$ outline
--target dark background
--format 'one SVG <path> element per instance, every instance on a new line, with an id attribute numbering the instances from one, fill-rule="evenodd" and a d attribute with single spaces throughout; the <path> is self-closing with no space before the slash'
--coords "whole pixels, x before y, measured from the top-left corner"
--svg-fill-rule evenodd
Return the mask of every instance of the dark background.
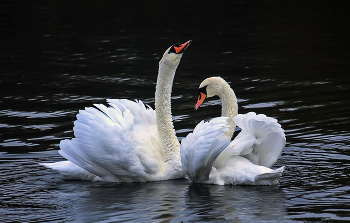
<path id="1" fill-rule="evenodd" d="M 77 183 L 67 188 L 60 176 L 40 167 L 37 162 L 63 160 L 57 155 L 60 140 L 73 137 L 73 123 L 79 110 L 97 103 L 105 103 L 106 98 L 140 99 L 154 108 L 154 93 L 159 61 L 165 49 L 177 42 L 193 41 L 183 56 L 174 81 L 172 107 L 174 123 L 179 139 L 191 132 L 197 123 L 220 115 L 220 102 L 217 97 L 206 101 L 198 111 L 193 111 L 199 84 L 207 77 L 220 76 L 229 82 L 239 99 L 239 114 L 253 111 L 277 118 L 286 132 L 287 145 L 275 167 L 286 166 L 278 196 L 268 189 L 240 189 L 248 200 L 255 201 L 249 194 L 262 197 L 256 204 L 265 205 L 266 194 L 271 195 L 274 203 L 283 203 L 283 216 L 278 220 L 323 221 L 330 220 L 349 221 L 349 180 L 350 101 L 349 97 L 350 79 L 350 18 L 348 1 L 128 1 L 49 1 L 1 0 L 0 6 L 0 164 L 2 169 L 3 201 L 0 205 L 0 210 L 8 214 L 8 219 L 14 219 L 19 214 L 11 208 L 27 202 L 40 211 L 33 213 L 34 217 L 18 218 L 21 222 L 35 219 L 52 210 L 41 209 L 48 201 L 41 191 L 47 191 L 52 179 L 47 176 L 53 176 L 58 182 L 48 193 L 66 192 L 83 186 L 88 192 L 90 186 L 103 194 L 106 188 L 102 185 Z M 240 215 L 232 214 L 232 219 L 263 221 L 262 216 L 244 212 Z M 67 209 L 60 209 L 68 203 L 55 200 L 59 204 L 56 208 L 58 214 L 63 220 Z M 223 205 L 229 202 L 224 195 L 208 206 L 210 210 L 216 210 L 215 202 Z M 86 203 L 80 211 L 88 216 L 90 204 L 97 201 L 98 196 L 91 202 L 80 197 Z M 18 193 L 27 187 L 39 191 L 34 195 L 23 196 Z M 202 191 L 192 190 L 185 195 L 176 194 L 190 200 Z M 153 187 L 157 191 L 162 184 L 146 184 L 137 187 Z M 198 221 L 197 212 L 185 219 L 176 219 Z M 31 208 L 23 208 L 23 216 L 32 212 Z M 130 193 L 126 186 L 123 192 L 111 190 L 111 193 Z M 203 196 L 204 201 L 211 198 L 210 193 Z M 273 220 L 278 214 L 268 211 Z M 177 211 L 178 216 L 184 216 L 187 212 Z M 179 207 L 193 207 L 180 202 Z M 151 205 L 150 213 L 156 213 L 156 209 Z M 110 213 L 123 213 L 112 208 Z M 204 190 L 214 193 L 212 187 Z M 242 196 L 236 202 L 245 202 Z M 31 184 L 33 180 L 42 186 Z M 170 220 L 162 215 L 159 219 Z M 135 211 L 140 212 L 140 207 L 135 207 Z"/>

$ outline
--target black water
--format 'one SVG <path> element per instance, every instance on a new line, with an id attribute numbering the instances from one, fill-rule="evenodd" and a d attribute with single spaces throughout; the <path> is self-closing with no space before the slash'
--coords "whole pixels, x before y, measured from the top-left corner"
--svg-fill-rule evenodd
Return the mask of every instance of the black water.
<path id="1" fill-rule="evenodd" d="M 0 182 L 0 222 L 7 222 L 246 222 L 346 222 L 350 220 L 350 161 L 349 99 L 350 79 L 350 23 L 349 4 L 345 1 L 293 1 L 289 3 L 277 1 L 229 1 L 225 2 L 165 1 L 23 1 L 0 1 Z M 277 118 L 286 131 L 287 145 L 275 167 L 287 166 L 279 187 L 251 187 L 203 185 L 192 187 L 184 180 L 145 183 L 121 184 L 73 181 L 66 181 L 58 174 L 39 165 L 39 162 L 63 160 L 57 153 L 59 141 L 73 136 L 72 127 L 78 110 L 96 103 L 104 103 L 106 98 L 141 99 L 154 108 L 154 93 L 159 60 L 165 49 L 176 42 L 186 42 L 190 38 L 193 42 L 184 55 L 175 77 L 173 91 L 173 112 L 178 138 L 186 136 L 200 120 L 220 116 L 220 104 L 217 98 L 208 101 L 197 112 L 193 110 L 200 82 L 208 76 L 220 76 L 229 81 L 239 100 L 239 113 L 253 111 Z"/>

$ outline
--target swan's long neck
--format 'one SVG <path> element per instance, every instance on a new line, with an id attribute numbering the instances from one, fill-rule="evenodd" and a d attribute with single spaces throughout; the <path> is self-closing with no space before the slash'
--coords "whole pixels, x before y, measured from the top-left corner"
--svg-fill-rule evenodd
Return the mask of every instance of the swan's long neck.
<path id="1" fill-rule="evenodd" d="M 158 131 L 162 145 L 163 151 L 164 151 L 165 161 L 170 161 L 179 156 L 180 152 L 180 145 L 178 140 L 176 136 L 173 124 L 171 110 L 171 96 L 173 81 L 175 73 L 177 66 L 168 65 L 161 61 L 159 65 L 159 69 L 156 88 L 155 97 L 155 107 L 157 123 Z"/>
<path id="2" fill-rule="evenodd" d="M 232 138 L 236 126 L 234 122 L 234 117 L 238 115 L 238 106 L 237 99 L 234 92 L 229 85 L 225 82 L 222 86 L 220 94 L 217 95 L 221 98 L 222 106 L 222 116 L 224 116 L 228 117 L 228 122 L 230 126 L 229 131 L 225 133 L 225 135 L 231 138 Z"/>

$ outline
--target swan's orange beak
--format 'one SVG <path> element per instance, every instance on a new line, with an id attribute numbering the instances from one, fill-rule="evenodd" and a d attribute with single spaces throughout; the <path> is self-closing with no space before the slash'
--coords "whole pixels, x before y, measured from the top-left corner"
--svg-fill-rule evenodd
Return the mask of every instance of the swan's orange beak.
<path id="1" fill-rule="evenodd" d="M 177 54 L 178 54 L 182 52 L 190 45 L 192 41 L 190 40 L 178 46 L 174 46 L 174 48 Z"/>
<path id="2" fill-rule="evenodd" d="M 203 92 L 199 92 L 199 94 L 197 102 L 195 106 L 195 110 L 197 110 L 203 102 L 206 97 L 206 94 L 202 93 Z"/>

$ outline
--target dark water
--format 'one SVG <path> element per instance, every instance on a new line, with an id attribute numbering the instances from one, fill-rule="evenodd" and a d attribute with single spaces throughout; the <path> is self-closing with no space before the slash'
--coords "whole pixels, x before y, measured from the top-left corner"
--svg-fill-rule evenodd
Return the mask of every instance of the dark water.
<path id="1" fill-rule="evenodd" d="M 0 222 L 7 222 L 246 222 L 350 222 L 350 145 L 350 100 L 349 96 L 350 82 L 350 27 L 349 4 L 345 1 L 294 1 L 290 3 L 274 2 L 229 1 L 225 2 L 163 1 L 138 2 L 130 1 L 17 1 L 0 2 L 0 175 Z M 220 116 L 220 104 L 217 98 L 208 101 L 197 112 L 193 110 L 200 82 L 208 76 L 220 76 L 229 81 L 239 100 L 240 114 L 253 111 L 277 118 L 286 131 L 287 145 L 275 167 L 287 166 L 278 188 L 272 187 L 189 186 L 186 180 L 127 184 L 66 181 L 58 174 L 39 165 L 39 162 L 63 160 L 57 153 L 59 141 L 73 136 L 72 127 L 78 110 L 96 103 L 102 103 L 108 98 L 142 99 L 154 108 L 154 93 L 159 59 L 167 47 L 176 42 L 186 42 L 189 38 L 194 41 L 183 57 L 175 78 L 173 90 L 173 113 L 179 138 L 186 136 L 200 120 Z"/>

